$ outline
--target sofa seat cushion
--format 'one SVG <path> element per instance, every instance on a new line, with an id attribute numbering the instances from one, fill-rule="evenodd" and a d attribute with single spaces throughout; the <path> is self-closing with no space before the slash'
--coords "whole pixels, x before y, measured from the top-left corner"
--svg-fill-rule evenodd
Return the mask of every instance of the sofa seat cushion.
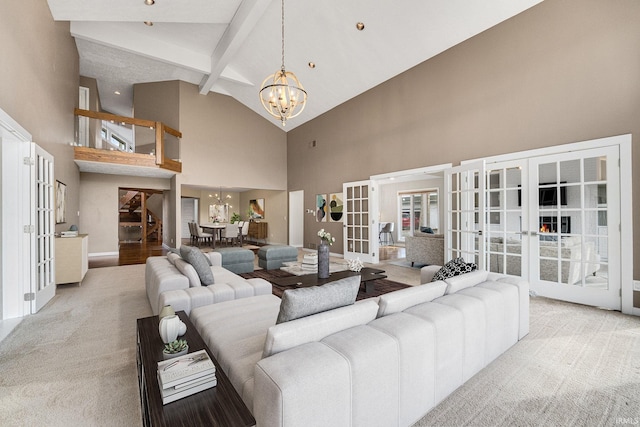
<path id="1" fill-rule="evenodd" d="M 303 317 L 340 307 L 353 304 L 356 299 L 361 280 L 360 276 L 352 276 L 328 283 L 324 285 L 285 290 L 283 294 L 279 314 L 276 323 L 281 323 Z"/>
<path id="2" fill-rule="evenodd" d="M 272 293 L 272 284 L 263 279 L 257 278 L 252 278 L 243 282 L 219 283 L 207 286 L 192 287 L 183 289 L 170 290 L 162 293 L 159 298 L 158 309 L 166 305 L 171 305 L 175 311 L 184 310 L 188 316 L 192 309 L 203 306 L 243 298 L 259 295 L 268 295 Z"/>
<path id="3" fill-rule="evenodd" d="M 248 408 L 252 408 L 254 366 L 262 357 L 266 334 L 269 327 L 275 324 L 280 304 L 280 299 L 272 294 L 245 298 L 194 308 L 191 312 L 190 319 L 218 361 L 220 366 L 230 379 L 235 389 L 243 399 Z"/>

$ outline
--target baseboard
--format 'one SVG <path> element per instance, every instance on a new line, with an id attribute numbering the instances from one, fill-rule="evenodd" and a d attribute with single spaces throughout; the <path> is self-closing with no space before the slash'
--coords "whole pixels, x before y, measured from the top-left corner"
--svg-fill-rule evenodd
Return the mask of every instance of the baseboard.
<path id="1" fill-rule="evenodd" d="M 114 256 L 118 256 L 119 254 L 119 252 L 115 251 L 117 252 L 111 252 L 93 253 L 89 253 L 88 256 L 89 258 L 96 257 Z"/>

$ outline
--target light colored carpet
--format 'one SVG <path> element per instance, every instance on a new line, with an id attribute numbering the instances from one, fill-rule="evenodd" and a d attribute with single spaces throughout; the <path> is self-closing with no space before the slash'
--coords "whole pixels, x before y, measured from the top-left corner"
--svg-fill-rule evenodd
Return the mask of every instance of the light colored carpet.
<path id="1" fill-rule="evenodd" d="M 141 426 L 135 355 L 135 319 L 152 315 L 144 289 L 144 265 L 90 269 L 82 286 L 60 286 L 55 298 L 38 314 L 25 318 L 7 338 L 0 343 L 0 426 Z M 612 312 L 534 297 L 531 301 L 531 331 L 529 335 L 460 388 L 418 422 L 415 426 L 494 426 L 498 425 L 547 426 L 594 426 L 624 424 L 623 420 L 640 420 L 640 319 Z"/>
<path id="2" fill-rule="evenodd" d="M 59 286 L 55 298 L 38 313 L 24 319 L 9 336 L 0 343 L 0 426 L 141 426 L 141 419 L 135 354 L 136 338 L 136 318 L 152 315 L 144 287 L 144 265 L 109 267 L 89 270 L 82 286 L 72 285 Z"/>

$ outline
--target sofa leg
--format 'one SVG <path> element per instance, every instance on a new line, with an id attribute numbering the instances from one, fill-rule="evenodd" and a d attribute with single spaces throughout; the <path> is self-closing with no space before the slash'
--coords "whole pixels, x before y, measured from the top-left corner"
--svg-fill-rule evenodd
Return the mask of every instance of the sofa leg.
<path id="1" fill-rule="evenodd" d="M 411 264 L 412 268 L 414 266 L 414 262 L 412 260 Z"/>

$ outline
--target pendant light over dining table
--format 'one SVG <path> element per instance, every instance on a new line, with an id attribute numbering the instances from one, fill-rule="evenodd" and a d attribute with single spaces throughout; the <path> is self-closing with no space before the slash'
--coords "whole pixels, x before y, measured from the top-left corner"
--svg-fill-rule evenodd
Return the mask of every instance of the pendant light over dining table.
<path id="1" fill-rule="evenodd" d="M 282 64 L 281 69 L 269 76 L 263 81 L 259 95 L 263 106 L 272 116 L 281 121 L 283 126 L 285 126 L 286 120 L 297 116 L 303 111 L 306 104 L 307 97 L 307 93 L 293 72 L 285 71 L 285 53 L 284 0 L 282 0 Z"/>

